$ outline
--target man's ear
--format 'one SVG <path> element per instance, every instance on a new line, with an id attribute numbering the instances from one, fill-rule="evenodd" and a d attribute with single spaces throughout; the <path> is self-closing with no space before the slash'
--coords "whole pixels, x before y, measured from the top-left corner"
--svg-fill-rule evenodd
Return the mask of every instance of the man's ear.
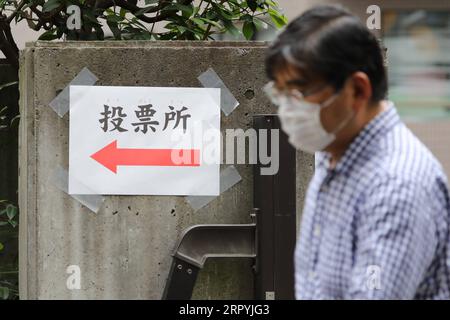
<path id="1" fill-rule="evenodd" d="M 369 103 L 372 96 L 372 87 L 371 82 L 369 78 L 366 73 L 359 71 L 352 74 L 350 78 L 351 83 L 353 87 L 353 97 L 357 106 L 360 107 Z"/>

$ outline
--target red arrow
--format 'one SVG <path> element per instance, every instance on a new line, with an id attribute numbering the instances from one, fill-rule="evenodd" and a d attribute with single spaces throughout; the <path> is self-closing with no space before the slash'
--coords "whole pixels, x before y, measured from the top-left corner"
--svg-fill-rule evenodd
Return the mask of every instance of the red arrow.
<path id="1" fill-rule="evenodd" d="M 196 149 L 135 149 L 117 148 L 117 140 L 114 141 L 90 156 L 92 158 L 113 172 L 117 174 L 117 166 L 200 166 L 200 150 Z M 177 161 L 174 163 L 174 156 Z"/>

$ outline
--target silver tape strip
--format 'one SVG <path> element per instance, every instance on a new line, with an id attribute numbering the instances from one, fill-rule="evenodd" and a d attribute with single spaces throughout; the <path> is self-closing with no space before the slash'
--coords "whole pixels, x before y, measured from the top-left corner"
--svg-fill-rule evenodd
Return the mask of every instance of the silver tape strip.
<path id="1" fill-rule="evenodd" d="M 224 169 L 220 173 L 220 195 L 226 191 L 242 180 L 242 178 L 236 168 L 232 165 Z M 186 199 L 192 208 L 196 211 L 207 205 L 209 203 L 217 197 L 215 196 L 187 196 Z"/>
<path id="2" fill-rule="evenodd" d="M 84 67 L 70 83 L 48 104 L 61 118 L 69 111 L 70 107 L 70 102 L 69 89 L 70 85 L 94 85 L 99 79 L 86 67 Z"/>
<path id="3" fill-rule="evenodd" d="M 207 71 L 198 76 L 198 79 L 202 85 L 206 88 L 221 88 L 221 96 L 220 105 L 223 112 L 227 116 L 232 113 L 239 104 L 238 100 L 236 99 L 228 88 L 217 74 L 211 67 Z"/>
<path id="4" fill-rule="evenodd" d="M 55 186 L 59 189 L 78 201 L 83 205 L 95 213 L 97 213 L 102 205 L 105 199 L 100 195 L 94 195 L 96 194 L 90 195 L 72 195 L 68 193 L 68 182 L 69 178 L 68 171 L 60 166 L 58 166 L 55 170 L 53 174 L 52 181 Z"/>

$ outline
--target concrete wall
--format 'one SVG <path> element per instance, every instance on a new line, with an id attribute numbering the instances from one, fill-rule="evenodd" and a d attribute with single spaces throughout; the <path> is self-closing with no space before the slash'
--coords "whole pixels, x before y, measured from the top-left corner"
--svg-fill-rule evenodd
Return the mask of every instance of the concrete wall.
<path id="1" fill-rule="evenodd" d="M 274 108 L 260 91 L 266 80 L 262 66 L 267 43 L 255 42 L 141 42 L 99 42 L 33 43 L 21 52 L 20 71 L 20 105 L 22 118 L 20 126 L 19 200 L 21 213 L 20 234 L 20 294 L 22 299 L 160 299 L 171 262 L 170 254 L 177 239 L 183 229 L 193 224 L 212 223 L 248 223 L 253 201 L 252 188 L 252 169 L 250 165 L 236 165 L 243 180 L 202 209 L 194 213 L 183 197 L 159 196 L 106 196 L 106 200 L 98 214 L 92 213 L 52 184 L 51 175 L 57 165 L 68 166 L 69 117 L 60 118 L 47 105 L 83 67 L 88 67 L 100 80 L 97 85 L 128 86 L 200 86 L 197 76 L 211 66 L 222 78 L 241 104 L 229 117 L 222 116 L 221 128 L 250 128 L 253 113 L 274 113 Z M 250 260 L 238 261 L 210 260 L 200 274 L 193 298 L 239 299 L 252 298 L 253 285 Z M 304 190 L 313 170 L 313 157 L 298 153 L 297 199 L 298 213 L 302 210 Z M 66 268 L 70 265 L 79 265 L 81 269 L 81 290 L 67 290 L 66 285 Z M 251 89 L 254 94 L 244 94 Z"/>

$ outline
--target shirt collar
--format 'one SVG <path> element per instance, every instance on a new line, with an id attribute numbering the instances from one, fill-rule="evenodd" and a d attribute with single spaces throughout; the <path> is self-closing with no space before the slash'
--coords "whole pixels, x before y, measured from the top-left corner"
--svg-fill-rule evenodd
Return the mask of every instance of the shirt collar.
<path id="1" fill-rule="evenodd" d="M 364 154 L 370 144 L 377 140 L 389 132 L 394 126 L 400 122 L 400 118 L 393 103 L 389 100 L 387 109 L 383 111 L 375 117 L 365 126 L 351 143 L 340 160 L 339 160 L 334 169 L 330 169 L 336 173 L 343 173 L 348 171 L 353 165 L 358 158 Z M 328 152 L 322 151 L 316 153 L 316 168 L 329 169 L 329 165 L 331 156 Z"/>

